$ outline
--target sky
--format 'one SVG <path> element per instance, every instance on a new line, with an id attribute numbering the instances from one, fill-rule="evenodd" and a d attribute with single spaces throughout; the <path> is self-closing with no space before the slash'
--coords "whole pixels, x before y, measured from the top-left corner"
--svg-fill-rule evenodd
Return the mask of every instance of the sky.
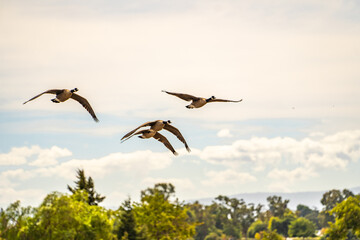
<path id="1" fill-rule="evenodd" d="M 360 3 L 356 0 L 276 0 L 272 1 L 198 0 L 136 0 L 132 1 L 34 0 L 1 0 L 0 8 L 0 207 L 5 207 L 18 199 L 25 205 L 38 206 L 46 195 L 53 191 L 67 192 L 67 185 L 73 186 L 76 179 L 76 169 L 84 169 L 86 175 L 94 178 L 96 191 L 107 197 L 101 205 L 108 207 L 117 207 L 128 197 L 139 202 L 140 191 L 160 182 L 169 182 L 175 185 L 176 195 L 181 201 L 244 193 L 318 191 L 358 187 L 360 182 Z M 135 137 L 123 143 L 119 141 L 126 133 L 145 122 L 159 120 L 169 120 L 181 131 L 192 151 L 188 153 L 181 142 L 169 132 L 161 130 L 180 155 L 176 157 L 160 143 L 152 139 L 143 140 Z M 96 123 L 80 104 L 71 100 L 58 104 L 51 102 L 53 95 L 46 94 L 23 106 L 26 100 L 48 89 L 70 89 L 79 88 L 78 94 L 88 99 L 101 122 Z M 215 97 L 235 100 L 244 99 L 239 103 L 211 103 L 200 109 L 186 109 L 187 102 L 162 92 L 161 90 L 184 93 L 202 97 Z"/>

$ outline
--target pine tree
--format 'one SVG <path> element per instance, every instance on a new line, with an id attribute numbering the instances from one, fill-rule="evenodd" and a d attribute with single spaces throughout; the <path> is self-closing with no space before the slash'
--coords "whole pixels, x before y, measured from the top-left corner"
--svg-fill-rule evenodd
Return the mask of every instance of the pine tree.
<path id="1" fill-rule="evenodd" d="M 139 235 L 136 229 L 136 225 L 135 218 L 131 202 L 131 201 L 130 197 L 129 199 L 125 200 L 121 207 L 119 209 L 121 213 L 120 218 L 121 224 L 117 232 L 118 239 L 122 239 L 135 240 L 140 238 L 140 233 Z"/>
<path id="2" fill-rule="evenodd" d="M 77 169 L 77 176 L 76 176 L 78 180 L 74 182 L 77 185 L 73 188 L 68 185 L 67 186 L 69 191 L 73 193 L 73 194 L 79 190 L 83 190 L 87 192 L 88 194 L 88 204 L 91 205 L 97 205 L 105 199 L 105 196 L 102 196 L 95 191 L 93 179 L 90 177 L 86 179 L 84 170 L 82 169 Z"/>

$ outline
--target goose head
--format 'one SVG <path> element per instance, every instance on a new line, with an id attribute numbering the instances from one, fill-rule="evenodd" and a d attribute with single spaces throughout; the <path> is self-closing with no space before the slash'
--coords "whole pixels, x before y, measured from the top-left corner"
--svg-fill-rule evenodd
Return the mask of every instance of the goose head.
<path id="1" fill-rule="evenodd" d="M 207 103 L 208 102 L 212 100 L 217 98 L 214 96 L 209 97 L 211 98 L 206 99 Z"/>
<path id="2" fill-rule="evenodd" d="M 169 120 L 165 121 L 162 122 L 165 124 L 171 124 L 171 121 Z"/>
<path id="3" fill-rule="evenodd" d="M 70 91 L 73 93 L 78 91 L 78 88 L 75 88 Z"/>

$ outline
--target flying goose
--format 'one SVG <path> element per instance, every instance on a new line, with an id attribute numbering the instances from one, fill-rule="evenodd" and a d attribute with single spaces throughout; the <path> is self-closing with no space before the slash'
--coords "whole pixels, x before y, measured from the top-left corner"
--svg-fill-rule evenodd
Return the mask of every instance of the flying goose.
<path id="1" fill-rule="evenodd" d="M 178 93 L 169 92 L 164 90 L 161 91 L 164 92 L 168 94 L 176 96 L 186 101 L 192 101 L 191 104 L 187 105 L 186 107 L 190 109 L 197 108 L 199 108 L 203 106 L 208 103 L 213 102 L 240 102 L 243 100 L 241 99 L 236 101 L 232 100 L 218 99 L 213 96 L 209 98 L 196 97 L 188 94 Z"/>
<path id="2" fill-rule="evenodd" d="M 141 134 L 140 136 L 137 137 L 144 139 L 153 138 L 154 138 L 160 142 L 162 142 L 173 154 L 177 156 L 178 154 L 167 139 L 167 138 L 156 131 L 152 129 L 144 129 L 146 130 L 141 130 L 135 133 L 124 140 L 122 142 L 126 141 L 127 140 L 133 136 Z"/>
<path id="3" fill-rule="evenodd" d="M 37 98 L 44 94 L 55 94 L 56 98 L 50 100 L 54 102 L 54 103 L 58 103 L 63 102 L 71 98 L 79 102 L 91 115 L 96 122 L 98 122 L 99 121 L 96 116 L 91 106 L 87 100 L 79 95 L 75 94 L 78 90 L 79 89 L 75 88 L 71 90 L 65 89 L 51 89 L 39 94 L 34 97 L 23 103 L 24 104 Z"/>
<path id="4" fill-rule="evenodd" d="M 157 132 L 163 129 L 167 130 L 172 133 L 182 142 L 183 142 L 188 152 L 190 152 L 191 151 L 186 142 L 186 141 L 179 130 L 173 126 L 171 124 L 170 126 L 171 122 L 169 119 L 168 121 L 156 120 L 157 121 L 147 122 L 145 123 L 136 128 L 125 135 L 121 140 L 125 141 L 129 138 L 133 136 L 131 135 L 137 130 L 142 127 L 145 127 L 150 126 L 150 130 L 151 129 Z"/>
<path id="5" fill-rule="evenodd" d="M 160 136 L 156 135 L 156 132 L 160 131 L 164 129 L 174 134 L 185 146 L 188 152 L 190 152 L 191 151 L 180 131 L 175 127 L 169 124 L 172 122 L 169 120 L 167 121 L 157 120 L 155 121 L 147 122 L 141 125 L 128 133 L 121 138 L 122 142 L 126 141 L 127 140 L 133 136 L 139 134 L 143 134 L 140 138 L 148 138 L 156 136 L 157 140 L 161 141 L 162 142 L 171 150 L 168 145 L 170 145 L 165 137 L 160 134 Z M 148 127 L 146 126 L 150 126 L 150 129 L 146 130 L 139 131 L 135 133 L 138 129 L 144 127 Z"/>

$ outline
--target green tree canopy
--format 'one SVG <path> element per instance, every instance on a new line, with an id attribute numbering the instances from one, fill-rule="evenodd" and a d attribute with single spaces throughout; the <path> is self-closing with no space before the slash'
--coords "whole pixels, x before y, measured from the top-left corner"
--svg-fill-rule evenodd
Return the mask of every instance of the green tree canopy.
<path id="1" fill-rule="evenodd" d="M 324 205 L 324 210 L 329 211 L 333 209 L 337 204 L 341 202 L 345 199 L 351 196 L 354 196 L 354 194 L 350 191 L 346 189 L 345 188 L 342 192 L 339 190 L 333 189 L 323 194 L 323 196 L 320 202 L 321 202 L 322 205 Z"/>
<path id="2" fill-rule="evenodd" d="M 216 198 L 222 204 L 223 208 L 227 210 L 226 212 L 227 216 L 230 216 L 228 222 L 231 224 L 224 226 L 224 232 L 226 235 L 230 235 L 234 237 L 239 237 L 240 235 L 239 233 L 247 239 L 247 233 L 250 226 L 255 220 L 260 211 L 261 211 L 262 205 L 254 206 L 254 204 L 246 204 L 243 199 L 231 198 L 221 195 Z"/>
<path id="3" fill-rule="evenodd" d="M 259 233 L 256 234 L 255 239 L 268 240 L 283 240 L 283 239 L 280 234 L 277 233 L 275 229 L 274 231 L 263 231 Z"/>
<path id="4" fill-rule="evenodd" d="M 304 217 L 312 212 L 312 210 L 307 206 L 302 204 L 298 204 L 300 205 L 297 205 L 297 207 L 296 211 L 298 216 L 300 217 Z"/>
<path id="5" fill-rule="evenodd" d="M 330 213 L 335 215 L 335 223 L 331 223 L 328 231 L 329 239 L 345 239 L 349 232 L 354 235 L 360 238 L 360 196 L 358 195 L 353 197 L 351 196 L 345 200 L 335 206 L 330 212 Z"/>
<path id="6" fill-rule="evenodd" d="M 211 239 L 217 236 L 220 238 L 221 233 L 220 229 L 216 229 L 216 220 L 220 213 L 218 210 L 218 204 L 214 203 L 208 206 L 205 206 L 196 201 L 193 203 L 185 205 L 188 207 L 189 211 L 188 213 L 190 222 L 197 224 L 196 228 L 196 232 L 194 238 L 196 240 L 202 240 L 207 238 Z"/>
<path id="7" fill-rule="evenodd" d="M 32 208 L 31 207 L 27 207 L 25 208 L 20 206 L 20 201 L 15 201 L 17 202 L 12 203 L 6 210 L 0 209 L 0 239 L 4 239 L 11 240 L 19 239 L 19 233 L 26 225 L 28 218 L 30 218 L 32 212 Z"/>
<path id="8" fill-rule="evenodd" d="M 20 235 L 25 239 L 31 240 L 64 239 L 76 239 L 80 240 L 101 239 L 116 239 L 116 237 L 113 233 L 113 221 L 112 212 L 98 206 L 92 206 L 88 205 L 87 192 L 79 190 L 70 196 L 56 192 L 50 194 L 49 193 L 28 223 L 28 225 Z"/>
<path id="9" fill-rule="evenodd" d="M 296 217 L 288 208 L 287 210 L 283 217 L 281 218 L 277 217 L 273 217 L 270 219 L 268 229 L 272 231 L 274 231 L 276 230 L 278 234 L 280 234 L 286 237 L 288 236 L 288 232 L 290 223 L 297 218 Z"/>
<path id="10" fill-rule="evenodd" d="M 297 207 L 296 213 L 298 217 L 303 217 L 309 220 L 315 224 L 317 229 L 321 228 L 320 224 L 319 223 L 319 211 L 315 209 L 310 209 L 308 206 L 300 204 Z"/>
<path id="11" fill-rule="evenodd" d="M 323 227 L 327 227 L 329 222 L 334 222 L 335 220 L 334 216 L 328 213 L 336 206 L 336 205 L 344 200 L 349 197 L 355 195 L 350 191 L 346 189 L 342 191 L 334 189 L 323 194 L 322 198 L 320 201 L 323 206 L 324 206 L 323 210 L 319 216 L 319 224 Z"/>
<path id="12" fill-rule="evenodd" d="M 259 233 L 263 231 L 267 230 L 267 224 L 263 222 L 260 220 L 253 222 L 249 228 L 248 231 L 248 237 L 253 238 L 254 238 L 256 233 Z"/>
<path id="13" fill-rule="evenodd" d="M 159 183 L 155 184 L 154 188 L 148 188 L 145 190 L 141 191 L 141 198 L 158 194 L 162 195 L 164 199 L 165 200 L 167 201 L 170 197 L 175 195 L 175 187 L 170 183 Z"/>
<path id="14" fill-rule="evenodd" d="M 90 177 L 86 179 L 84 170 L 82 169 L 78 169 L 77 172 L 77 181 L 75 181 L 76 186 L 73 188 L 68 185 L 68 190 L 73 193 L 73 194 L 79 190 L 83 190 L 87 192 L 88 196 L 88 204 L 91 205 L 97 205 L 105 199 L 105 196 L 102 196 L 95 191 L 94 182 L 92 178 Z"/>
<path id="15" fill-rule="evenodd" d="M 278 217 L 283 217 L 285 213 L 287 208 L 287 204 L 289 203 L 289 200 L 287 199 L 283 201 L 281 196 L 279 196 L 273 195 L 275 196 L 270 196 L 267 198 L 269 209 L 273 216 Z"/>
<path id="16" fill-rule="evenodd" d="M 295 220 L 290 223 L 288 232 L 290 237 L 307 237 L 314 236 L 315 234 L 315 224 L 306 218 L 301 217 Z"/>
<path id="17" fill-rule="evenodd" d="M 149 188 L 141 193 L 141 203 L 136 205 L 134 209 L 136 218 L 136 220 L 139 224 L 144 226 L 148 235 L 149 239 L 163 240 L 168 239 L 185 239 L 193 237 L 195 233 L 195 228 L 196 224 L 187 222 L 188 218 L 187 211 L 189 210 L 176 200 L 170 202 L 169 197 L 175 193 L 175 189 L 173 185 L 164 183 L 160 184 L 156 184 L 152 189 Z"/>

